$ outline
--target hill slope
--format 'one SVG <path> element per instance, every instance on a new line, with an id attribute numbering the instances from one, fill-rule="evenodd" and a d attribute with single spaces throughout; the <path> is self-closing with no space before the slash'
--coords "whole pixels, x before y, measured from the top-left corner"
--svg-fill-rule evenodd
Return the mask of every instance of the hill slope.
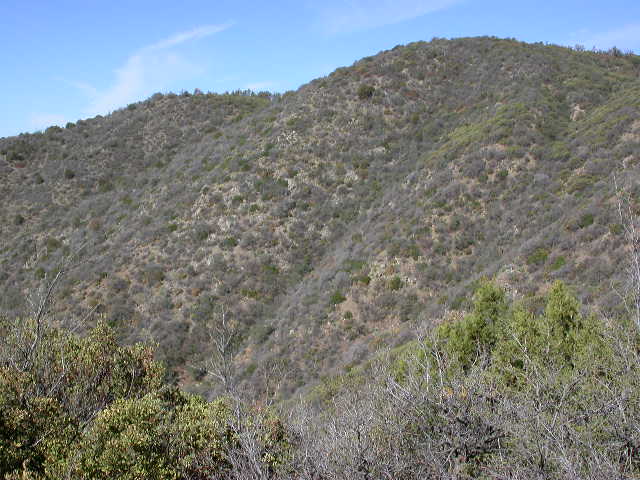
<path id="1" fill-rule="evenodd" d="M 609 311 L 620 302 L 611 292 L 611 283 L 622 280 L 623 237 L 616 217 L 612 174 L 637 197 L 640 151 L 640 56 L 588 52 L 488 38 L 418 42 L 369 57 L 284 95 L 159 95 L 111 114 L 36 134 L 0 139 L 0 195 L 6 200 L 1 207 L 0 283 L 3 310 L 21 311 L 26 296 L 57 271 L 66 255 L 79 250 L 80 267 L 68 271 L 55 308 L 60 317 L 82 315 L 94 308 L 116 326 L 127 340 L 153 338 L 176 379 L 196 390 L 210 388 L 193 364 L 209 350 L 201 325 L 224 303 L 239 323 L 242 350 L 237 360 L 244 382 L 259 391 L 265 387 L 265 372 L 275 365 L 286 373 L 281 392 L 286 396 L 324 375 L 360 363 L 381 346 L 402 344 L 416 325 L 468 308 L 465 299 L 481 276 L 494 276 L 516 296 L 538 301 L 540 286 L 559 278 L 574 286 L 584 302 Z"/>

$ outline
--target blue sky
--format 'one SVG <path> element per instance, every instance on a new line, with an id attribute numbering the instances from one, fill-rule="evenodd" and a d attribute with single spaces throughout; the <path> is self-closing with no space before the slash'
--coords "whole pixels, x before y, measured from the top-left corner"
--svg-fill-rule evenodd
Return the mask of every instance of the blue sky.
<path id="1" fill-rule="evenodd" d="M 438 37 L 490 35 L 565 45 L 581 45 L 606 49 L 615 46 L 640 53 L 640 1 L 624 0 L 595 1 L 587 0 L 358 0 L 238 1 L 91 0 L 1 0 L 0 5 L 0 128 L 0 138 L 110 112 L 158 92 L 200 90 L 218 92 L 240 89 L 287 91 L 361 58 L 401 44 Z"/>

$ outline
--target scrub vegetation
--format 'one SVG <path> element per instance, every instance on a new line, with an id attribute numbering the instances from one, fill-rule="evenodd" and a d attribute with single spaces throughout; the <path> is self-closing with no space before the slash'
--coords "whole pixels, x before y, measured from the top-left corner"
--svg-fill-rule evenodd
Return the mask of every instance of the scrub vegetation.
<path id="1" fill-rule="evenodd" d="M 640 57 L 615 50 L 602 52 L 484 37 L 418 42 L 381 52 L 285 94 L 249 92 L 160 94 L 107 115 L 0 140 L 0 471 L 9 478 L 606 478 L 640 476 L 640 437 L 637 432 L 640 307 L 636 222 L 640 198 Z"/>

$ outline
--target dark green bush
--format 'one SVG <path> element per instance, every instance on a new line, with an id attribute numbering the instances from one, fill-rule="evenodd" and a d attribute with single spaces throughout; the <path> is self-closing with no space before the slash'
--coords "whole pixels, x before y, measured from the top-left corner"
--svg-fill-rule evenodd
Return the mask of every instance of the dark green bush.
<path id="1" fill-rule="evenodd" d="M 62 242 L 57 239 L 53 237 L 47 237 L 45 244 L 48 252 L 52 252 L 56 250 L 62 246 Z"/>
<path id="2" fill-rule="evenodd" d="M 143 279 L 146 284 L 150 286 L 153 286 L 164 281 L 165 277 L 165 270 L 161 265 L 147 265 L 143 273 Z"/>
<path id="3" fill-rule="evenodd" d="M 345 301 L 347 299 L 346 298 L 340 291 L 336 290 L 331 296 L 330 300 L 331 304 L 336 305 L 341 303 Z"/>
<path id="4" fill-rule="evenodd" d="M 394 276 L 389 282 L 389 289 L 393 291 L 395 291 L 400 290 L 403 286 L 404 284 L 402 280 L 399 276 Z"/>
<path id="5" fill-rule="evenodd" d="M 594 215 L 590 213 L 588 213 L 581 216 L 579 221 L 578 223 L 578 227 L 581 228 L 585 228 L 593 224 L 594 222 Z"/>
<path id="6" fill-rule="evenodd" d="M 367 84 L 363 84 L 361 85 L 360 85 L 357 91 L 358 98 L 361 100 L 365 100 L 371 98 L 375 92 L 375 88 L 372 86 Z"/>
<path id="7" fill-rule="evenodd" d="M 230 249 L 235 247 L 239 244 L 236 238 L 232 236 L 229 236 L 224 238 L 221 242 L 221 246 L 226 249 Z"/>

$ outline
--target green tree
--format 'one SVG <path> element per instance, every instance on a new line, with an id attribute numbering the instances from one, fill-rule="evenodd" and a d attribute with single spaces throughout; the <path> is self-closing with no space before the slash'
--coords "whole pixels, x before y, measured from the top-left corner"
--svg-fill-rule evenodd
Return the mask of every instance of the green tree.
<path id="1" fill-rule="evenodd" d="M 43 320 L 19 319 L 13 322 L 3 318 L 0 322 L 0 333 L 4 341 L 0 344 L 0 473 L 5 474 L 24 470 L 44 474 L 57 465 L 67 454 L 84 430 L 102 410 L 118 399 L 138 398 L 161 387 L 162 367 L 153 360 L 153 349 L 140 345 L 122 347 L 117 344 L 114 331 L 101 323 L 84 337 L 50 326 Z"/>
<path id="2" fill-rule="evenodd" d="M 505 316 L 508 310 L 508 306 L 504 290 L 493 282 L 484 281 L 476 291 L 473 297 L 473 310 L 458 322 L 442 324 L 438 329 L 437 334 L 440 339 L 445 342 L 445 349 L 454 363 L 463 368 L 468 368 L 478 359 L 491 353 L 496 343 Z"/>
<path id="3" fill-rule="evenodd" d="M 230 466 L 224 458 L 234 437 L 228 427 L 230 410 L 226 402 L 222 399 L 209 403 L 200 398 L 179 392 L 169 391 L 151 393 L 141 398 L 118 400 L 101 412 L 78 446 L 79 458 L 72 458 L 68 469 L 76 478 L 109 479 L 165 479 L 190 478 L 194 475 L 207 476 L 221 473 Z"/>
<path id="4" fill-rule="evenodd" d="M 594 356 L 599 355 L 603 362 L 608 350 L 602 334 L 601 323 L 593 316 L 583 317 L 580 312 L 580 304 L 563 282 L 556 281 L 547 294 L 547 300 L 544 313 L 537 317 L 531 312 L 520 306 L 515 307 L 507 317 L 499 333 L 499 337 L 493 354 L 492 367 L 494 373 L 509 385 L 523 386 L 530 382 L 530 376 L 533 371 L 542 369 L 570 373 L 570 370 L 578 366 L 586 368 L 594 364 Z"/>

